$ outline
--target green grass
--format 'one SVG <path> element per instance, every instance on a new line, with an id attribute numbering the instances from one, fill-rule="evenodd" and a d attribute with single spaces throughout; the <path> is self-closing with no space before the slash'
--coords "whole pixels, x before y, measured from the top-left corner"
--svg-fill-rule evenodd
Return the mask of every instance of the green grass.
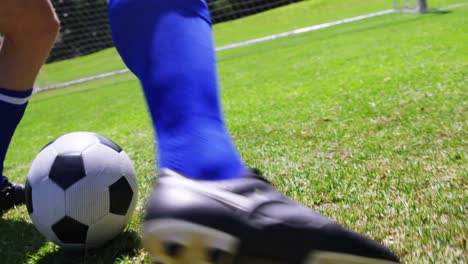
<path id="1" fill-rule="evenodd" d="M 383 242 L 399 254 L 406 263 L 467 263 L 466 245 L 468 225 L 466 220 L 468 179 L 466 168 L 467 140 L 468 32 L 466 27 L 468 6 L 445 12 L 436 12 L 425 15 L 394 14 L 238 49 L 220 52 L 218 56 L 225 114 L 233 138 L 246 163 L 261 168 L 278 188 L 289 196 L 350 228 Z M 112 138 L 124 148 L 134 162 L 140 182 L 140 202 L 127 232 L 103 249 L 80 254 L 69 254 L 43 239 L 31 225 L 25 207 L 12 210 L 0 220 L 0 260 L 9 263 L 150 263 L 149 258 L 138 246 L 145 200 L 154 177 L 153 133 L 138 82 L 129 73 L 64 89 L 45 92 L 35 95 L 16 134 L 7 158 L 5 173 L 17 181 L 24 181 L 31 161 L 45 143 L 56 137 L 72 131 L 94 131 Z M 71 60 L 64 70 L 77 64 L 82 65 L 81 60 Z M 101 65 L 90 57 L 89 65 Z M 295 5 L 281 9 L 288 12 Z M 437 1 L 442 5 L 454 1 Z M 310 1 L 297 6 L 314 3 Z"/>
<path id="2" fill-rule="evenodd" d="M 238 20 L 214 25 L 215 40 L 217 47 L 251 39 L 265 36 L 316 24 L 368 13 L 390 8 L 389 2 L 385 0 L 354 0 L 350 1 L 332 0 L 315 0 L 311 1 L 307 1 L 262 13 Z M 79 78 L 96 75 L 97 74 L 121 69 L 125 67 L 114 48 L 110 48 L 100 52 L 73 60 L 64 61 L 47 65 L 42 71 L 38 81 L 39 85 L 46 85 L 68 81 Z M 76 69 L 74 71 L 69 71 L 70 66 Z"/>
<path id="3" fill-rule="evenodd" d="M 214 25 L 215 39 L 217 47 L 292 30 L 299 28 L 379 11 L 392 8 L 391 1 L 385 0 L 350 0 L 346 1 L 338 0 L 310 0 L 306 1 L 265 12 L 242 19 Z M 110 48 L 103 51 L 76 59 L 68 60 L 47 65 L 43 68 L 38 79 L 38 84 L 42 86 L 65 82 L 102 73 L 123 69 L 125 66 L 114 48 Z M 460 0 L 431 0 L 431 7 L 437 7 L 444 6 L 450 3 L 458 3 Z"/>

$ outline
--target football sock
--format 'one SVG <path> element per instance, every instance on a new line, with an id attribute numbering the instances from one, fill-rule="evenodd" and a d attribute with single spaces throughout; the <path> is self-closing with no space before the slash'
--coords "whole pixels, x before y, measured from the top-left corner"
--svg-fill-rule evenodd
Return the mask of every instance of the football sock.
<path id="1" fill-rule="evenodd" d="M 30 97 L 32 90 L 26 91 L 16 91 L 0 88 L 0 111 L 1 115 L 0 122 L 0 188 L 2 188 L 4 183 L 5 183 L 5 179 L 3 175 L 4 161 L 7 151 L 9 145 L 16 128 L 20 121 L 23 115 Z"/>
<path id="2" fill-rule="evenodd" d="M 243 174 L 245 167 L 233 144 L 225 126 L 220 104 L 214 45 L 209 11 L 205 0 L 111 0 L 109 4 L 109 13 L 114 42 L 116 47 L 127 66 L 140 80 L 157 134 L 159 167 L 171 169 L 191 178 L 209 180 L 227 179 L 239 177 Z"/>

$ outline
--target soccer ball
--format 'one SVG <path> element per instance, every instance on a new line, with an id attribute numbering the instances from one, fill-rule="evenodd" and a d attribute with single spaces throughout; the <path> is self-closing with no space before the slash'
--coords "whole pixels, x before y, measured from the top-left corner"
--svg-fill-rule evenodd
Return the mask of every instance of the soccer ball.
<path id="1" fill-rule="evenodd" d="M 44 147 L 33 161 L 26 182 L 26 203 L 28 211 L 33 223 L 40 233 L 53 242 L 65 249 L 85 249 L 99 247 L 112 239 L 122 232 L 130 220 L 137 202 L 137 180 L 132 163 L 127 155 L 116 143 L 98 134 L 86 132 L 76 132 L 61 136 Z"/>

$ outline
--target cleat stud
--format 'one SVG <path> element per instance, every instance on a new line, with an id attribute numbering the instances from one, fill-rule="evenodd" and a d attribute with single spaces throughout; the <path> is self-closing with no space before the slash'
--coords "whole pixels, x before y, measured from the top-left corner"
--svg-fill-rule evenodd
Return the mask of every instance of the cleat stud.
<path id="1" fill-rule="evenodd" d="M 173 258 L 178 256 L 183 249 L 185 247 L 181 244 L 176 242 L 166 242 L 165 244 L 164 242 L 164 247 L 165 253 L 169 256 Z"/>
<path id="2" fill-rule="evenodd" d="M 213 248 L 208 250 L 208 258 L 211 262 L 215 264 L 220 263 L 224 263 L 232 257 L 230 253 L 222 250 Z"/>

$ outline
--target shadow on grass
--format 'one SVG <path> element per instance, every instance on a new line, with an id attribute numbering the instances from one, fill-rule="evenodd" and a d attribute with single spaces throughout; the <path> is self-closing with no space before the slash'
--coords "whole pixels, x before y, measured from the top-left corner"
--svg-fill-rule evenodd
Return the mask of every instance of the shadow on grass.
<path id="1" fill-rule="evenodd" d="M 430 9 L 429 9 L 427 13 L 430 14 L 441 14 L 439 15 L 449 14 L 453 12 L 449 10 Z"/>
<path id="2" fill-rule="evenodd" d="M 28 255 L 34 253 L 42 247 L 46 242 L 44 238 L 36 229 L 32 224 L 24 221 L 0 219 L 0 263 L 7 263 L 11 264 L 18 263 L 25 263 Z"/>
<path id="3" fill-rule="evenodd" d="M 137 232 L 133 231 L 126 231 L 104 246 L 100 248 L 82 252 L 65 251 L 59 248 L 58 250 L 49 252 L 37 259 L 35 263 L 40 264 L 60 264 L 64 263 L 71 264 L 86 263 L 99 264 L 116 263 L 116 260 L 128 257 L 132 257 L 138 254 L 138 249 L 140 245 L 140 238 Z"/>

